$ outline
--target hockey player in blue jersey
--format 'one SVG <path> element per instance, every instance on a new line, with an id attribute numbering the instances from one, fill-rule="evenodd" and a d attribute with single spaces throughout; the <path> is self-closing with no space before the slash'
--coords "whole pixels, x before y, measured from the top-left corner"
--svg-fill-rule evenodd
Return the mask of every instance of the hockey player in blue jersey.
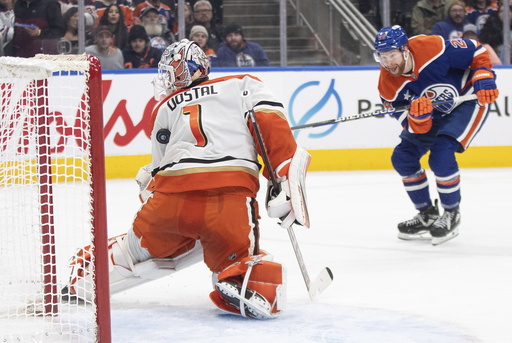
<path id="1" fill-rule="evenodd" d="M 455 154 L 464 152 L 468 147 L 484 123 L 489 111 L 489 104 L 495 101 L 498 96 L 494 72 L 487 52 L 477 41 L 466 39 L 458 39 L 446 41 L 439 35 L 420 35 L 409 38 L 399 25 L 382 28 L 375 37 L 375 58 L 381 65 L 378 89 L 385 108 L 397 108 L 410 105 L 409 110 L 394 113 L 393 116 L 399 121 L 403 128 L 400 135 L 401 141 L 395 148 L 392 156 L 393 167 L 401 176 L 406 191 L 419 213 L 411 219 L 398 224 L 399 238 L 407 240 L 422 239 L 432 239 L 432 244 L 437 245 L 457 236 L 459 232 L 461 191 L 460 186 L 460 174 Z M 440 216 L 437 201 L 432 202 L 429 192 L 429 185 L 425 171 L 420 164 L 420 158 L 430 151 L 428 163 L 435 176 L 438 195 L 445 212 Z M 475 93 L 478 100 L 459 102 L 435 102 Z"/>

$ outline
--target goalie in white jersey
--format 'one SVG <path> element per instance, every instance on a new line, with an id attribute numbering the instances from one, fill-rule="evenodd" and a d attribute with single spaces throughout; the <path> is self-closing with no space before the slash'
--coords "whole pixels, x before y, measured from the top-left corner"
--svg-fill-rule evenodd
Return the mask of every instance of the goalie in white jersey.
<path id="1" fill-rule="evenodd" d="M 257 155 L 262 153 L 249 113 L 253 109 L 273 171 L 283 190 L 280 196 L 267 198 L 267 209 L 271 217 L 281 218 L 284 228 L 294 222 L 309 227 L 309 221 L 304 200 L 303 180 L 310 158 L 307 152 L 297 146 L 289 126 L 283 106 L 260 80 L 250 75 L 238 75 L 208 80 L 209 64 L 208 59 L 198 45 L 185 39 L 168 47 L 160 59 L 158 76 L 154 80 L 155 96 L 162 99 L 152 115 L 152 164 L 141 169 L 136 179 L 142 185 L 141 194 L 143 204 L 127 234 L 111 239 L 109 247 L 111 291 L 116 292 L 168 274 L 202 260 L 213 273 L 214 289 L 209 296 L 216 306 L 225 311 L 253 318 L 273 318 L 282 312 L 286 299 L 283 265 L 271 261 L 271 257 L 259 249 L 258 205 L 256 195 L 259 189 L 259 164 Z M 69 294 L 80 296 L 79 286 L 87 279 L 88 256 L 87 249 L 81 249 L 72 263 L 74 270 L 68 290 Z M 268 178 L 268 170 L 264 169 L 263 174 Z"/>

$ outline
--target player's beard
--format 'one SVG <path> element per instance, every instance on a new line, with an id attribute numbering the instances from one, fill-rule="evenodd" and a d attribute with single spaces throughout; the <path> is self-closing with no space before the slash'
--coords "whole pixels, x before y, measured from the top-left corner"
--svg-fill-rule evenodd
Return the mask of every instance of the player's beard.
<path id="1" fill-rule="evenodd" d="M 161 24 L 157 24 L 151 23 L 153 24 L 148 24 L 144 25 L 145 30 L 146 28 L 146 34 L 147 32 L 148 36 L 161 36 L 163 29 L 162 25 Z"/>
<path id="2" fill-rule="evenodd" d="M 404 60 L 399 64 L 397 64 L 393 66 L 389 67 L 385 67 L 392 75 L 393 76 L 397 77 L 402 75 L 404 73 L 406 64 L 406 60 Z"/>

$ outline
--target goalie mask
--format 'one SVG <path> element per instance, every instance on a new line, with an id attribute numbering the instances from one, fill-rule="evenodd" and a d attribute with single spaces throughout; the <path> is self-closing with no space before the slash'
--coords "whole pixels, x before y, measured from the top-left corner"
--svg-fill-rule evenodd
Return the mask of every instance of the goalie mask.
<path id="1" fill-rule="evenodd" d="M 158 73 L 153 82 L 155 94 L 155 99 L 160 100 L 164 97 L 172 93 L 178 89 L 188 87 L 195 81 L 202 78 L 206 79 L 210 71 L 210 66 L 208 58 L 203 51 L 195 42 L 184 39 L 168 46 L 164 52 L 158 65 Z"/>

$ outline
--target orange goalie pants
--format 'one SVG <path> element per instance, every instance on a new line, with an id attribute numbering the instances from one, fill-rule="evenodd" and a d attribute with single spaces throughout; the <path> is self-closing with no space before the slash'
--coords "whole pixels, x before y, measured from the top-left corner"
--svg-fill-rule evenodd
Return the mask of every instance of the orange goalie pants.
<path id="1" fill-rule="evenodd" d="M 149 253 L 154 257 L 177 257 L 194 247 L 196 240 L 200 239 L 204 253 L 204 262 L 212 272 L 220 272 L 230 265 L 242 259 L 259 253 L 258 205 L 253 193 L 243 187 L 227 187 L 210 190 L 191 191 L 180 193 L 167 193 L 155 192 L 141 208 L 137 214 L 133 224 L 133 231 L 141 240 L 141 246 L 148 249 Z"/>

